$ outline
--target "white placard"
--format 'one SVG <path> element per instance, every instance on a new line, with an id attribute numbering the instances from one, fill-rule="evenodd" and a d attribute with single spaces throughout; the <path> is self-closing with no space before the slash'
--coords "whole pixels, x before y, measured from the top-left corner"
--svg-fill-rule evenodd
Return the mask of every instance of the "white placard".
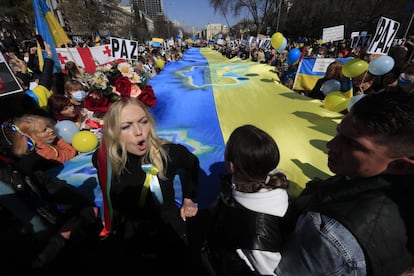
<path id="1" fill-rule="evenodd" d="M 112 52 L 112 57 L 117 59 L 136 60 L 138 59 L 138 41 L 129 40 L 112 37 L 111 36 L 110 41 Z"/>
<path id="2" fill-rule="evenodd" d="M 344 38 L 344 25 L 340 25 L 338 26 L 327 28 L 323 28 L 323 32 L 322 39 L 324 43 L 329 42 L 337 41 L 345 39 Z"/>
<path id="3" fill-rule="evenodd" d="M 387 54 L 391 47 L 400 25 L 400 23 L 394 20 L 385 17 L 381 17 L 378 22 L 376 32 L 372 39 L 367 51 L 368 54 Z"/>

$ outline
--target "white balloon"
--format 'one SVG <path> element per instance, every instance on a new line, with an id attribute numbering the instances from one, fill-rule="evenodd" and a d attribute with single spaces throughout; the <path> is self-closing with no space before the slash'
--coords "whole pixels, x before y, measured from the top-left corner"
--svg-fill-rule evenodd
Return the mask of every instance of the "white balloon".
<path id="1" fill-rule="evenodd" d="M 75 134 L 80 131 L 78 126 L 77 126 L 75 122 L 68 120 L 64 120 L 57 122 L 54 127 L 56 134 L 65 141 L 70 144 L 72 143 L 72 139 Z"/>
<path id="2" fill-rule="evenodd" d="M 323 93 L 325 96 L 332 92 L 336 91 L 340 91 L 341 87 L 341 83 L 337 80 L 331 79 L 332 80 L 328 80 L 323 83 L 320 89 Z"/>
<path id="3" fill-rule="evenodd" d="M 369 64 L 368 70 L 371 74 L 376 75 L 383 75 L 389 72 L 393 69 L 395 62 L 393 58 L 389 56 L 381 56 L 372 60 Z"/>

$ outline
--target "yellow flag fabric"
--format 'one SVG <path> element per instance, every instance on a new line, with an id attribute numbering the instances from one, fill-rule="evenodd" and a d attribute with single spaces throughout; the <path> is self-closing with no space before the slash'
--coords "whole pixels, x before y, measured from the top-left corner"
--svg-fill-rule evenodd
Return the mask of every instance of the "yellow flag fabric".
<path id="1" fill-rule="evenodd" d="M 46 109 L 47 105 L 48 99 L 52 94 L 49 89 L 42 85 L 38 85 L 32 90 L 36 96 L 38 100 L 38 103 L 41 108 Z"/>
<path id="2" fill-rule="evenodd" d="M 192 47 L 185 52 L 183 58 L 176 62 L 167 63 L 162 71 L 151 79 L 149 83 L 153 88 L 157 99 L 156 105 L 150 109 L 156 123 L 157 134 L 166 139 L 184 145 L 200 159 L 200 172 L 196 198 L 200 208 L 207 208 L 217 201 L 221 187 L 220 174 L 228 172 L 224 167 L 224 145 L 233 129 L 244 124 L 253 124 L 267 131 L 277 142 L 282 156 L 278 168 L 285 172 L 291 182 L 289 193 L 294 196 L 301 191 L 309 180 L 316 177 L 325 178 L 332 175 L 327 166 L 327 154 L 326 143 L 336 134 L 336 127 L 343 115 L 326 109 L 321 101 L 305 97 L 280 84 L 274 67 L 237 58 L 229 59 L 212 49 Z M 57 176 L 78 187 L 97 175 L 92 169 L 91 159 L 90 155 L 80 155 L 65 163 L 63 170 L 60 168 Z M 174 177 L 176 201 L 180 203 L 182 192 L 180 182 L 181 177 Z M 98 206 L 102 206 L 102 193 L 98 185 L 95 191 L 95 201 Z M 72 172 L 81 170 L 91 174 L 81 178 Z"/>
<path id="3" fill-rule="evenodd" d="M 61 45 L 65 45 L 71 42 L 66 33 L 61 26 L 57 20 L 54 16 L 52 12 L 49 11 L 45 16 L 46 21 L 52 36 L 52 38 L 56 46 L 56 47 L 60 47 Z"/>
<path id="4" fill-rule="evenodd" d="M 164 39 L 160 38 L 153 37 L 152 39 L 152 43 L 153 42 L 163 43 L 164 41 Z"/>
<path id="5" fill-rule="evenodd" d="M 326 109 L 320 100 L 310 99 L 295 92 L 280 84 L 278 77 L 273 67 L 267 65 L 235 58 L 229 60 L 217 52 L 207 48 L 200 51 L 208 60 L 213 87 L 215 104 L 223 137 L 226 142 L 233 129 L 244 124 L 253 124 L 267 131 L 276 141 L 280 149 L 281 159 L 279 168 L 286 173 L 292 183 L 290 192 L 295 195 L 303 188 L 309 180 L 315 177 L 325 178 L 332 174 L 327 166 L 327 154 L 326 143 L 335 135 L 336 127 L 343 115 Z M 232 71 L 247 77 L 252 81 L 244 81 L 230 76 Z M 231 86 L 223 85 L 227 83 L 240 84 Z"/>
<path id="6" fill-rule="evenodd" d="M 36 31 L 39 34 L 43 37 L 44 41 L 50 45 L 52 52 L 54 62 L 55 60 L 54 68 L 54 72 L 61 72 L 60 63 L 55 48 L 59 47 L 64 44 L 66 44 L 72 41 L 68 37 L 56 18 L 54 16 L 52 12 L 49 8 L 44 0 L 33 0 L 34 18 L 35 19 Z M 42 54 L 38 55 L 41 69 L 43 65 Z"/>

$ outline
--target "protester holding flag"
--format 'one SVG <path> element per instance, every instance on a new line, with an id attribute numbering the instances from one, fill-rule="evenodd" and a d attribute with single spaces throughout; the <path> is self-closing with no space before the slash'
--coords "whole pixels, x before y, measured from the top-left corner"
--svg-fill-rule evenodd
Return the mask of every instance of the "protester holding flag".
<path id="1" fill-rule="evenodd" d="M 0 118 L 4 121 L 27 114 L 35 114 L 45 116 L 47 116 L 46 108 L 48 99 L 51 95 L 51 90 L 53 75 L 53 68 L 54 62 L 50 55 L 51 49 L 49 45 L 45 43 L 46 48 L 45 51 L 47 54 L 42 72 L 38 77 L 38 79 L 33 80 L 35 88 L 29 89 L 30 76 L 28 72 L 24 61 L 20 60 L 14 63 L 20 67 L 17 77 L 23 81 L 22 84 L 25 91 L 24 93 L 18 93 L 0 98 L 0 109 L 2 110 Z M 13 57 L 14 61 L 19 58 Z"/>
<path id="2" fill-rule="evenodd" d="M 338 91 L 344 92 L 350 88 L 349 82 L 350 82 L 349 78 L 343 77 L 342 71 L 343 63 L 340 61 L 334 61 L 328 65 L 327 70 L 326 68 L 325 76 L 319 79 L 318 80 L 315 85 L 312 89 L 306 96 L 317 99 L 323 100 L 328 93 Z M 328 86 L 329 83 L 337 83 L 337 87 L 334 85 Z M 347 85 L 348 87 L 344 89 L 344 85 Z M 335 90 L 328 90 L 332 88 Z"/>

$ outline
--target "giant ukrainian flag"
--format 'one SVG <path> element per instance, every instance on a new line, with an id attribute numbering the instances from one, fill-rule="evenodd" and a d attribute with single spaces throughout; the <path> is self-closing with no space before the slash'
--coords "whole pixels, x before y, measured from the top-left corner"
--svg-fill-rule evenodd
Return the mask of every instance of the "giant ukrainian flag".
<path id="1" fill-rule="evenodd" d="M 200 181 L 197 199 L 201 208 L 205 208 L 216 199 L 220 190 L 220 180 L 219 175 L 226 172 L 223 161 L 225 143 L 233 129 L 244 124 L 256 125 L 271 134 L 279 145 L 281 156 L 279 167 L 286 173 L 291 182 L 291 194 L 296 195 L 306 184 L 311 179 L 315 177 L 325 178 L 331 174 L 327 166 L 326 143 L 335 133 L 336 127 L 343 115 L 325 109 L 321 101 L 305 97 L 279 84 L 279 80 L 273 67 L 236 58 L 229 60 L 216 51 L 205 48 L 190 48 L 184 55 L 182 59 L 176 62 L 167 63 L 162 71 L 150 80 L 157 98 L 157 104 L 150 109 L 156 120 L 157 133 L 163 137 L 186 146 L 199 157 L 201 168 Z M 100 207 L 102 202 L 102 195 L 96 177 L 96 170 L 91 163 L 92 152 L 79 155 L 65 163 L 63 168 L 57 167 L 53 174 L 78 187 L 84 195 L 91 196 Z M 180 200 L 179 185 L 177 185 L 177 200 Z"/>
<path id="2" fill-rule="evenodd" d="M 271 134 L 279 145 L 281 156 L 279 167 L 285 172 L 292 183 L 290 193 L 296 195 L 311 178 L 318 177 L 325 178 L 331 174 L 327 166 L 326 143 L 335 133 L 336 126 L 343 115 L 325 109 L 321 101 L 308 98 L 297 93 L 280 84 L 273 67 L 236 58 L 228 59 L 212 49 L 204 48 L 191 48 L 185 54 L 182 60 L 166 64 L 163 70 L 150 81 L 157 98 L 157 103 L 151 110 L 156 120 L 159 135 L 185 145 L 199 157 L 202 170 L 198 197 L 201 207 L 208 205 L 217 197 L 220 187 L 219 174 L 226 172 L 223 162 L 225 143 L 232 131 L 237 127 L 244 124 L 256 125 Z"/>

